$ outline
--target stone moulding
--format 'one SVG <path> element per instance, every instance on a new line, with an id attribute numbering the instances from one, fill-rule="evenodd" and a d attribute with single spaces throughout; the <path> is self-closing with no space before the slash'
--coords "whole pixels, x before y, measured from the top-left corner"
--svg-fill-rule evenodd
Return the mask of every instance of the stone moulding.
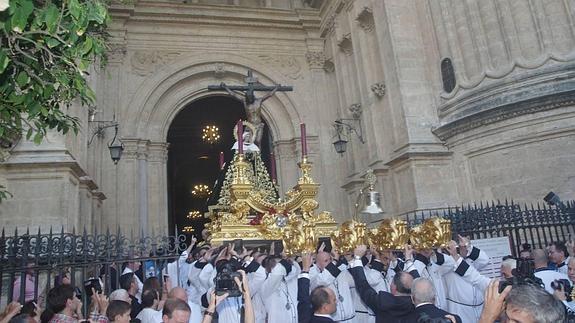
<path id="1" fill-rule="evenodd" d="M 527 114 L 535 113 L 568 106 L 575 105 L 575 69 L 560 74 L 555 74 L 551 77 L 547 76 L 538 80 L 529 79 L 524 82 L 513 83 L 510 89 L 504 84 L 502 86 L 493 88 L 481 93 L 481 97 L 472 96 L 449 106 L 444 106 L 442 110 L 451 112 L 444 113 L 443 124 L 431 131 L 442 140 L 446 140 L 454 136 L 485 125 Z"/>

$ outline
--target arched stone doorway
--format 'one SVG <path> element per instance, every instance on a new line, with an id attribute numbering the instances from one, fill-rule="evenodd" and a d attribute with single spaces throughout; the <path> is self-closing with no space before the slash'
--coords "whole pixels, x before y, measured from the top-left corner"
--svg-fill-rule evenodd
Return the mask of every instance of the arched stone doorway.
<path id="1" fill-rule="evenodd" d="M 117 213 L 113 211 L 113 204 L 108 204 L 112 210 L 108 214 L 121 214 L 118 224 L 133 227 L 135 232 L 145 233 L 169 233 L 168 172 L 168 135 L 170 127 L 178 114 L 195 102 L 213 96 L 228 96 L 225 92 L 207 92 L 207 86 L 223 82 L 230 84 L 243 84 L 247 69 L 252 69 L 262 84 L 290 84 L 281 74 L 264 67 L 256 61 L 227 54 L 208 53 L 205 55 L 184 58 L 155 73 L 142 83 L 127 100 L 120 119 L 131 121 L 126 123 L 121 135 L 125 145 L 125 156 L 118 166 L 118 176 L 123 179 L 117 184 L 117 190 L 124 200 L 119 204 Z M 302 120 L 295 106 L 304 105 L 293 93 L 278 93 L 263 104 L 262 116 L 273 136 L 272 146 L 277 159 L 277 175 L 281 193 L 286 191 L 295 184 L 299 171 L 297 165 L 299 158 L 299 125 Z M 114 186 L 114 172 L 103 174 L 108 185 Z"/>
<path id="2" fill-rule="evenodd" d="M 205 97 L 192 102 L 179 112 L 172 122 L 169 128 L 167 139 L 169 145 L 167 170 L 168 174 L 168 223 L 170 232 L 182 231 L 186 227 L 193 227 L 195 235 L 199 238 L 206 219 L 188 219 L 189 212 L 196 211 L 201 214 L 207 211 L 208 197 L 201 192 L 190 193 L 196 186 L 205 185 L 212 191 L 216 181 L 222 174 L 220 167 L 220 153 L 224 153 L 223 160 L 228 163 L 232 156 L 231 148 L 235 140 L 233 134 L 233 128 L 238 119 L 245 120 L 245 113 L 243 104 L 230 96 L 215 95 Z M 270 171 L 271 158 L 270 154 L 272 141 L 268 127 L 266 125 L 260 147 L 262 159 Z M 218 126 L 220 138 L 217 142 L 209 143 L 202 139 L 203 128 L 209 125 Z"/>

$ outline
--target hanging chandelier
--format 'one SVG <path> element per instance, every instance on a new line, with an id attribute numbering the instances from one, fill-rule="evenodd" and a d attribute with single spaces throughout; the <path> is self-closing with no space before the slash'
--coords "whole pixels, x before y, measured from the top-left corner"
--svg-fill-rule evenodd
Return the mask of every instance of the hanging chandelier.
<path id="1" fill-rule="evenodd" d="M 195 219 L 200 219 L 202 216 L 200 212 L 201 211 L 195 210 L 191 211 L 190 211 L 187 216 L 188 219 L 197 220 Z"/>
<path id="2" fill-rule="evenodd" d="M 207 125 L 203 128 L 202 133 L 202 140 L 210 144 L 214 144 L 218 142 L 219 142 L 220 138 L 219 129 L 217 126 L 213 125 Z"/>
<path id="3" fill-rule="evenodd" d="M 183 233 L 193 233 L 195 231 L 193 226 L 185 226 L 182 230 Z"/>
<path id="4" fill-rule="evenodd" d="M 204 184 L 196 184 L 198 185 L 194 185 L 192 190 L 191 193 L 194 197 L 201 198 L 207 198 L 212 192 L 208 186 Z"/>

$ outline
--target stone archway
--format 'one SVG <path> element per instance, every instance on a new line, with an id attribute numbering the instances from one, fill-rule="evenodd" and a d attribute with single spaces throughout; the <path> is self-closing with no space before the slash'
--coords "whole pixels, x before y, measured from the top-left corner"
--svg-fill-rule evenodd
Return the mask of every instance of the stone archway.
<path id="1" fill-rule="evenodd" d="M 139 231 L 145 234 L 153 232 L 167 232 L 168 225 L 167 206 L 167 174 L 166 167 L 168 146 L 166 142 L 169 127 L 177 114 L 192 102 L 212 95 L 226 95 L 222 92 L 208 92 L 206 86 L 223 82 L 230 84 L 241 84 L 248 68 L 253 70 L 263 84 L 288 83 L 282 75 L 266 68 L 255 62 L 239 57 L 207 53 L 196 58 L 189 58 L 178 61 L 154 74 L 143 83 L 127 103 L 122 111 L 121 120 L 135 120 L 128 123 L 122 132 L 122 139 L 125 145 L 126 153 L 120 171 L 125 180 L 118 189 L 131 201 L 120 206 L 120 214 L 132 215 L 136 223 L 140 222 Z M 274 150 L 279 158 L 277 163 L 278 177 L 283 186 L 279 189 L 285 191 L 291 183 L 281 178 L 296 178 L 298 172 L 296 146 L 294 138 L 299 135 L 297 130 L 301 119 L 296 108 L 298 99 L 293 93 L 279 93 L 264 103 L 262 115 L 274 137 Z M 137 204 L 137 211 L 131 208 Z"/>

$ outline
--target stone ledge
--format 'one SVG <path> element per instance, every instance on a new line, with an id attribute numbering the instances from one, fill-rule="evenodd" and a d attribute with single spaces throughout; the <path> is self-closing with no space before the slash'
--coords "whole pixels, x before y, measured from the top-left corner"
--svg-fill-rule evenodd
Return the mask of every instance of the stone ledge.
<path id="1" fill-rule="evenodd" d="M 458 134 L 489 124 L 523 115 L 545 111 L 575 104 L 575 64 L 568 69 L 555 69 L 520 79 L 515 83 L 511 83 L 507 80 L 500 82 L 496 85 L 468 97 L 446 105 L 440 108 L 443 119 L 442 125 L 431 131 L 443 141 Z"/>

